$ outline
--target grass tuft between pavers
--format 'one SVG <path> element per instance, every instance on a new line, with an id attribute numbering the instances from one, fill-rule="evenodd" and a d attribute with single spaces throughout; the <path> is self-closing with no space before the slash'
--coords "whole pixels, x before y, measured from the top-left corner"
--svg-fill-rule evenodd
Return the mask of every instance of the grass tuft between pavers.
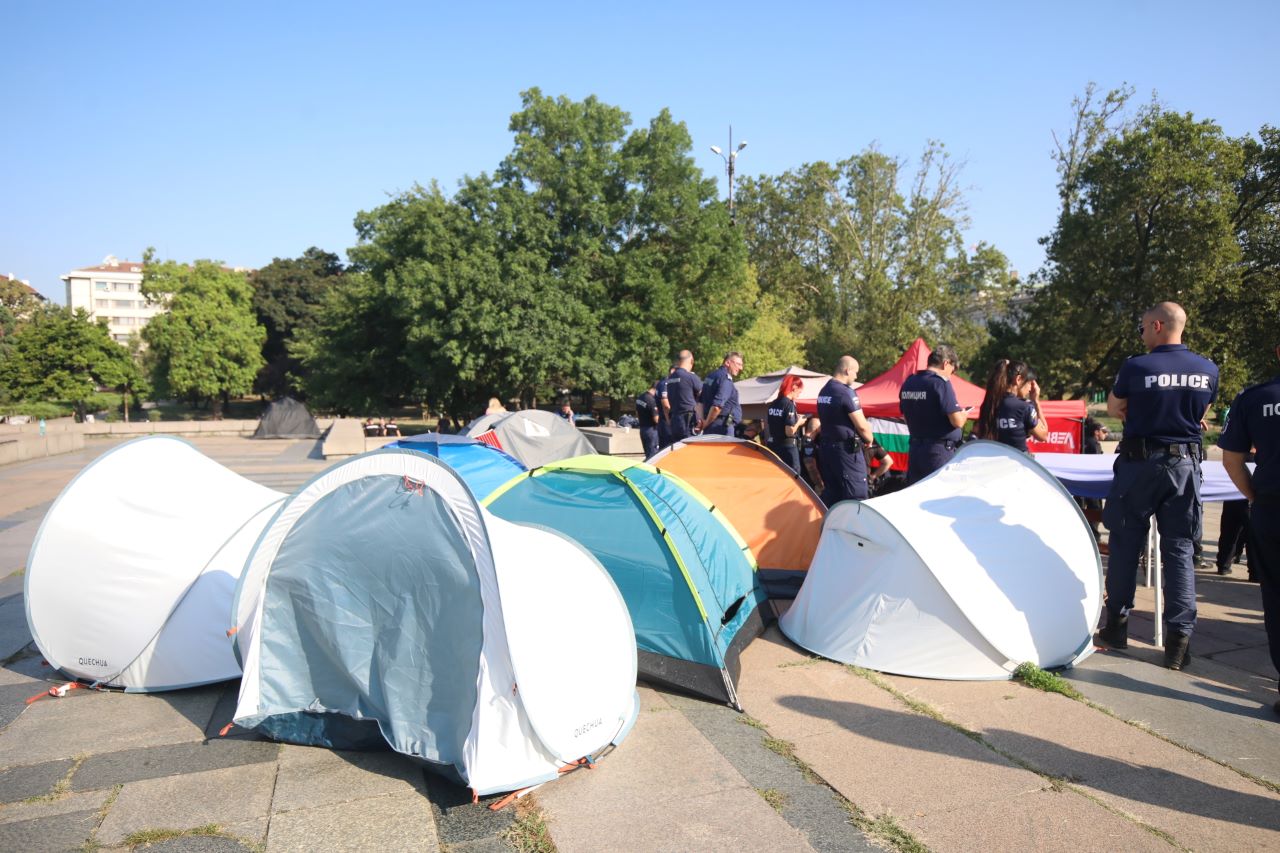
<path id="1" fill-rule="evenodd" d="M 1029 687 L 1046 692 L 1057 693 L 1074 700 L 1082 701 L 1085 697 L 1065 679 L 1059 675 L 1042 669 L 1034 663 L 1028 661 L 1019 665 L 1013 672 L 1013 679 L 1019 681 Z"/>
<path id="2" fill-rule="evenodd" d="M 521 853 L 558 853 L 549 832 L 544 815 L 531 793 L 515 802 L 516 820 L 499 837 L 513 849 Z"/>
<path id="3" fill-rule="evenodd" d="M 772 808 L 777 812 L 781 813 L 788 802 L 788 798 L 786 794 L 773 788 L 759 789 L 761 788 L 755 788 L 756 793 Z"/>
<path id="4" fill-rule="evenodd" d="M 130 834 L 123 840 L 123 844 L 131 848 L 149 845 L 177 838 L 196 836 L 224 836 L 220 826 L 212 823 L 184 830 L 164 828 L 138 830 Z"/>
<path id="5" fill-rule="evenodd" d="M 762 731 L 766 730 L 765 725 L 760 721 L 744 713 L 738 716 L 738 721 L 743 724 Z"/>

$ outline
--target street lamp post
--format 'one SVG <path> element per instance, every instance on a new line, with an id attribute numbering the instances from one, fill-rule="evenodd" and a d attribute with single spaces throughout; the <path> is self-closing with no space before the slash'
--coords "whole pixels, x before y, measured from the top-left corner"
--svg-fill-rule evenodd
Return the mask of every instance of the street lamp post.
<path id="1" fill-rule="evenodd" d="M 711 150 L 722 157 L 725 162 L 728 178 L 728 205 L 732 225 L 736 225 L 736 220 L 734 208 L 734 185 L 735 165 L 738 155 L 748 144 L 745 140 L 740 142 L 734 149 L 733 142 L 732 126 L 730 124 L 729 133 L 729 153 L 727 157 L 717 145 L 710 146 Z"/>

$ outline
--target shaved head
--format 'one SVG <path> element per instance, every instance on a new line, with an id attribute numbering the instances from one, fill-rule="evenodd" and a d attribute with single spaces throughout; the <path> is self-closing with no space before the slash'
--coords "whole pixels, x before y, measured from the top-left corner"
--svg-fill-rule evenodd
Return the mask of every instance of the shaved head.
<path id="1" fill-rule="evenodd" d="M 1162 345 L 1180 344 L 1187 319 L 1186 311 L 1179 304 L 1169 301 L 1155 304 L 1142 315 L 1142 339 L 1149 349 Z"/>
<path id="2" fill-rule="evenodd" d="M 849 355 L 844 355 L 837 360 L 833 375 L 837 380 L 845 382 L 846 385 L 855 380 L 860 366 L 858 361 L 853 357 Z"/>

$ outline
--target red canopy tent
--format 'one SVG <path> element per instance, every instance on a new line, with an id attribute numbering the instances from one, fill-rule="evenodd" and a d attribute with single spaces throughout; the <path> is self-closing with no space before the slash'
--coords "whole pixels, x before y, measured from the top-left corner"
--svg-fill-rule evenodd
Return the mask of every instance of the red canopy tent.
<path id="1" fill-rule="evenodd" d="M 931 351 L 923 339 L 917 338 L 907 349 L 901 358 L 889 370 L 859 387 L 857 392 L 864 414 L 870 418 L 902 418 L 899 403 L 899 391 L 907 378 L 917 372 L 927 368 L 927 361 Z M 969 418 L 976 419 L 985 393 L 984 388 L 953 375 L 950 382 L 961 405 L 972 407 Z"/>

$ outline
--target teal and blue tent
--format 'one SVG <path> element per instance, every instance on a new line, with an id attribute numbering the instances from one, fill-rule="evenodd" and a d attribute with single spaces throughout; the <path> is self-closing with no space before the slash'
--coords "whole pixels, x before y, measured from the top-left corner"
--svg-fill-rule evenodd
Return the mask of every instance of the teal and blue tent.
<path id="1" fill-rule="evenodd" d="M 640 678 L 739 706 L 736 689 L 741 649 L 764 629 L 762 605 L 766 598 L 758 579 L 755 560 L 748 545 L 716 508 L 684 480 L 646 464 L 602 455 L 590 455 L 550 463 L 520 475 L 489 496 L 484 503 L 496 515 L 509 521 L 538 524 L 574 538 L 597 558 L 616 583 L 629 610 L 636 634 Z"/>
<path id="2" fill-rule="evenodd" d="M 477 499 L 482 499 L 516 475 L 525 471 L 526 466 L 504 451 L 467 436 L 442 434 L 433 432 L 400 439 L 385 445 L 384 449 L 407 449 L 425 453 L 437 457 L 455 471 L 470 488 Z"/>

